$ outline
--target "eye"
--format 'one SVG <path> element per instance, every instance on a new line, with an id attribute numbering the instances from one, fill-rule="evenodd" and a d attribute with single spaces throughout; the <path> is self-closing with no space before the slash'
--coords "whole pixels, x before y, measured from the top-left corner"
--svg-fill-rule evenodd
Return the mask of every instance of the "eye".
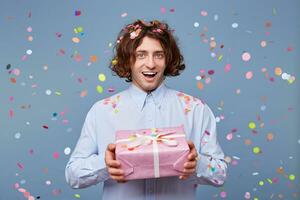
<path id="1" fill-rule="evenodd" d="M 163 59 L 164 58 L 164 54 L 162 53 L 158 53 L 154 56 L 159 59 Z"/>
<path id="2" fill-rule="evenodd" d="M 140 53 L 136 53 L 136 58 L 140 59 L 145 58 L 145 53 L 138 52 Z"/>

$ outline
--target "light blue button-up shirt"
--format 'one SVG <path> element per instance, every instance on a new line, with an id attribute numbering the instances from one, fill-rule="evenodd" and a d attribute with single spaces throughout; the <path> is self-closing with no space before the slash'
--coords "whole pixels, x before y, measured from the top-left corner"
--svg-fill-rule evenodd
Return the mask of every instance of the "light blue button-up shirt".
<path id="1" fill-rule="evenodd" d="M 168 88 L 163 82 L 158 88 L 150 93 L 146 93 L 133 84 L 128 89 L 95 103 L 87 114 L 82 130 L 81 135 L 66 167 L 66 179 L 69 185 L 73 188 L 83 188 L 103 181 L 103 199 L 116 200 L 122 200 L 126 199 L 135 200 L 169 200 L 183 199 L 188 200 L 196 198 L 196 190 L 197 184 L 210 184 L 216 186 L 222 185 L 226 177 L 227 165 L 224 159 L 224 154 L 217 140 L 216 123 L 214 115 L 208 106 L 202 101 L 187 94 Z M 174 127 L 183 125 L 186 135 L 186 139 L 193 141 L 198 152 L 200 159 L 197 164 L 197 172 L 187 180 L 181 180 L 177 177 L 170 177 L 136 180 L 131 180 L 124 183 L 118 183 L 110 178 L 104 160 L 105 153 L 108 143 L 115 143 L 115 131 L 120 130 L 132 130 L 150 128 Z"/>

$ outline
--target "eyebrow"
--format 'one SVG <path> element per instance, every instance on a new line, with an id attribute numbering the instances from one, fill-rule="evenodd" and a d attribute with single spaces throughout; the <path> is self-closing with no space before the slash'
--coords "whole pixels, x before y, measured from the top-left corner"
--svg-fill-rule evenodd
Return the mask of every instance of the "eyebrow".
<path id="1" fill-rule="evenodd" d="M 139 50 L 135 52 L 139 53 L 147 53 L 147 51 L 145 50 Z M 155 53 L 164 53 L 164 51 L 160 50 L 156 51 L 153 52 Z"/>

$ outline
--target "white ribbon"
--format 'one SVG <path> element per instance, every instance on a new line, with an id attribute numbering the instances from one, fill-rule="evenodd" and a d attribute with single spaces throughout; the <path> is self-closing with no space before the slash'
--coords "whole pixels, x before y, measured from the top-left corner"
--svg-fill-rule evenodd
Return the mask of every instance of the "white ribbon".
<path id="1" fill-rule="evenodd" d="M 162 133 L 156 133 L 155 130 L 157 129 L 151 129 L 151 135 L 143 135 L 136 133 L 132 138 L 124 139 L 120 139 L 115 142 L 117 143 L 121 143 L 125 142 L 127 145 L 128 149 L 130 149 L 143 145 L 148 145 L 152 143 L 153 148 L 154 168 L 154 174 L 155 178 L 156 178 L 160 177 L 159 168 L 159 156 L 158 141 L 162 141 L 165 144 L 172 147 L 176 147 L 178 145 L 178 141 L 172 139 L 180 137 L 185 137 L 185 134 L 173 134 L 177 132 L 175 131 L 168 132 Z"/>

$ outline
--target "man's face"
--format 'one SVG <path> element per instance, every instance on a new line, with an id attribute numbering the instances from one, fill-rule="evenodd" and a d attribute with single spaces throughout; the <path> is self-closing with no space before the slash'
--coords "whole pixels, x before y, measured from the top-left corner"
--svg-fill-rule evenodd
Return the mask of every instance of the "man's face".
<path id="1" fill-rule="evenodd" d="M 143 38 L 141 45 L 136 48 L 135 55 L 136 61 L 131 66 L 131 72 L 132 82 L 138 87 L 146 92 L 149 92 L 157 88 L 161 84 L 164 79 L 164 71 L 166 67 L 165 56 L 163 49 L 159 41 L 155 39 L 149 38 L 147 36 Z"/>

